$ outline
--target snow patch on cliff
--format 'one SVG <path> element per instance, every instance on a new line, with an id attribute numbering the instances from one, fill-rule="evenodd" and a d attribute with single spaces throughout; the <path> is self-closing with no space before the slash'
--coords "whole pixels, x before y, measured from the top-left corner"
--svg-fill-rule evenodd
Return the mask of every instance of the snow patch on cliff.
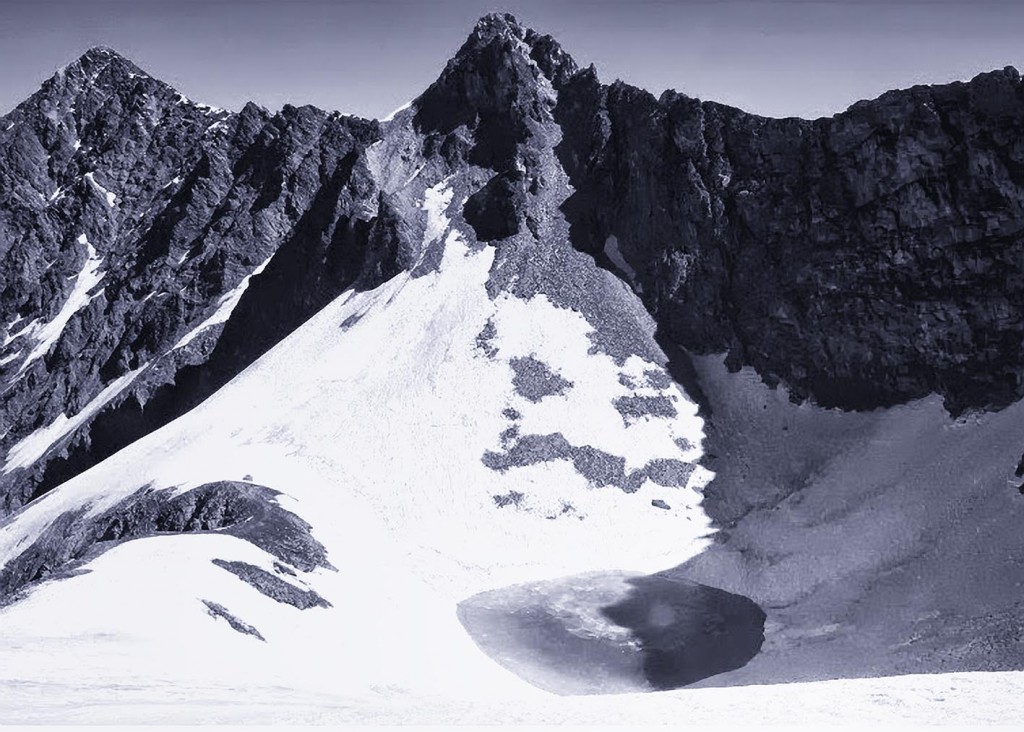
<path id="1" fill-rule="evenodd" d="M 171 350 L 177 350 L 187 345 L 206 329 L 225 323 L 229 318 L 246 290 L 252 277 L 259 275 L 270 262 L 270 256 L 260 264 L 235 287 L 219 299 L 214 313 L 205 319 L 179 339 Z M 187 251 L 178 261 L 180 265 L 187 257 Z"/>
<path id="2" fill-rule="evenodd" d="M 146 366 L 120 376 L 108 385 L 79 412 L 69 418 L 63 412 L 50 424 L 31 433 L 14 445 L 8 452 L 1 473 L 6 474 L 18 468 L 26 468 L 30 466 L 63 438 L 73 432 L 99 412 L 103 407 L 130 385 Z"/>
<path id="3" fill-rule="evenodd" d="M 41 324 L 36 321 L 19 333 L 8 337 L 12 340 L 20 336 L 27 336 L 34 344 L 19 369 L 18 376 L 24 373 L 33 362 L 45 355 L 60 337 L 67 324 L 76 313 L 88 304 L 90 298 L 89 293 L 103 278 L 100 268 L 103 261 L 84 233 L 77 238 L 78 243 L 86 247 L 87 257 L 82 269 L 75 277 L 75 282 L 68 297 L 59 311 L 51 320 Z"/>
<path id="4" fill-rule="evenodd" d="M 114 193 L 109 190 L 95 180 L 94 172 L 90 172 L 84 176 L 94 188 L 99 193 L 104 196 L 107 206 L 112 208 L 116 204 L 117 198 Z"/>

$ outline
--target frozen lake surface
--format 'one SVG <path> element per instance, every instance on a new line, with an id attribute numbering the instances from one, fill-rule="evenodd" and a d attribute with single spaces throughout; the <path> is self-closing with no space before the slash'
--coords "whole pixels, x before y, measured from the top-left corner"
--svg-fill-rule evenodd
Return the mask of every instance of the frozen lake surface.
<path id="1" fill-rule="evenodd" d="M 742 596 L 697 583 L 660 574 L 646 575 L 618 572 L 599 572 L 497 589 L 475 595 L 459 604 L 459 618 L 479 647 L 501 665 L 540 688 L 559 694 L 620 693 L 678 688 L 714 675 L 741 667 L 758 653 L 762 645 L 765 614 L 754 602 Z"/>

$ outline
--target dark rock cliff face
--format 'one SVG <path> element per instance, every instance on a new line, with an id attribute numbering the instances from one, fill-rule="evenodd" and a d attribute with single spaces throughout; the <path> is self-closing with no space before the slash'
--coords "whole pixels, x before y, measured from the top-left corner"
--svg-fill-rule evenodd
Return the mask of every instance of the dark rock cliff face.
<path id="1" fill-rule="evenodd" d="M 237 115 L 194 104 L 112 51 L 94 48 L 43 84 L 40 91 L 0 121 L 0 333 L 6 333 L 0 355 L 0 451 L 9 453 L 0 480 L 0 513 L 17 507 L 197 404 L 357 278 L 373 241 L 377 194 L 361 165 L 363 151 L 380 135 L 377 123 L 291 106 L 274 115 L 249 104 Z M 61 423 L 63 413 L 77 429 L 58 430 L 51 446 L 28 452 L 12 450 L 36 430 Z"/>
<path id="2" fill-rule="evenodd" d="M 276 558 L 275 567 L 284 574 L 295 574 L 295 569 L 308 573 L 317 567 L 334 568 L 327 560 L 325 548 L 311 536 L 309 525 L 277 504 L 275 491 L 250 482 L 222 481 L 202 485 L 180 493 L 173 489 L 160 491 L 143 488 L 98 515 L 90 515 L 88 510 L 76 510 L 64 514 L 19 554 L 0 569 L 0 607 L 17 599 L 41 580 L 78 571 L 81 565 L 123 542 L 153 536 L 218 532 L 248 541 Z M 248 574 L 267 572 L 243 563 L 223 562 L 231 569 L 248 568 Z M 307 607 L 322 603 L 319 596 L 300 593 Z M 293 585 L 278 579 L 273 583 L 278 590 Z"/>
<path id="3" fill-rule="evenodd" d="M 660 99 L 621 83 L 603 87 L 589 69 L 560 85 L 557 117 L 566 136 L 558 151 L 576 191 L 565 207 L 576 245 L 595 254 L 631 281 L 668 337 L 697 352 L 729 351 L 732 365 L 753 365 L 768 383 L 786 382 L 795 396 L 842 408 L 870 409 L 938 392 L 952 411 L 1002 407 L 1024 395 L 1021 354 L 1024 308 L 1024 84 L 1010 67 L 961 83 L 891 92 L 826 120 L 768 119 L 667 91 Z"/>
<path id="4" fill-rule="evenodd" d="M 401 119 L 383 124 L 290 105 L 274 115 L 251 104 L 234 114 L 194 104 L 108 49 L 92 49 L 0 121 L 0 456 L 0 516 L 48 490 L 199 403 L 348 287 L 370 288 L 421 263 L 411 206 L 389 181 L 425 170 L 434 178 L 467 169 L 479 187 L 468 192 L 462 211 L 479 244 L 498 247 L 496 271 L 530 268 L 515 287 L 539 293 L 569 243 L 630 283 L 659 325 L 661 339 L 700 353 L 729 351 L 732 366 L 753 365 L 768 383 L 786 383 L 794 396 L 848 409 L 869 409 L 939 392 L 952 412 L 1002 407 L 1022 395 L 1024 143 L 1024 89 L 1010 68 L 961 83 L 892 92 L 826 120 L 768 119 L 668 91 L 659 99 L 622 83 L 602 86 L 592 68 L 581 70 L 553 39 L 523 28 L 509 15 L 484 18 L 440 76 Z M 612 311 L 617 305 L 586 294 L 573 308 Z"/>

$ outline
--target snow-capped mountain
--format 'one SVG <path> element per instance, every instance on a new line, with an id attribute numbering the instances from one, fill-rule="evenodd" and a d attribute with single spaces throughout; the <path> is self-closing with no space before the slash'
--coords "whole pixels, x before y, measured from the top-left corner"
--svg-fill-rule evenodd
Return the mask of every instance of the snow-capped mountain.
<path id="1" fill-rule="evenodd" d="M 195 104 L 109 49 L 91 49 L 0 121 L 0 420 L 0 706 L 13 720 L 318 721 L 363 720 L 651 721 L 739 714 L 721 688 L 642 693 L 679 687 L 812 682 L 754 692 L 764 703 L 800 703 L 825 716 L 836 706 L 870 715 L 880 688 L 927 696 L 958 683 L 1001 704 L 966 709 L 977 719 L 1011 713 L 1024 659 L 1021 623 L 1022 354 L 1024 90 L 1012 68 L 970 82 L 891 93 L 826 120 L 771 120 L 667 91 L 660 99 L 619 82 L 606 87 L 555 43 L 503 14 L 484 17 L 432 86 L 387 121 L 360 120 L 308 107 L 227 112 Z M 969 670 L 1001 673 L 832 682 L 824 680 Z M 927 703 L 905 702 L 911 719 L 933 715 Z"/>

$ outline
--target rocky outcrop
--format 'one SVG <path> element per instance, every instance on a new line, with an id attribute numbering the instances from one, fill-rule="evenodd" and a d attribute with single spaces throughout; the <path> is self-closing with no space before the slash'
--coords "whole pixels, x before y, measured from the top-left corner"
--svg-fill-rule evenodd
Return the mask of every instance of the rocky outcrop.
<path id="1" fill-rule="evenodd" d="M 38 582 L 72 573 L 85 562 L 126 541 L 159 535 L 201 533 L 215 531 L 246 540 L 278 559 L 277 566 L 294 575 L 292 567 L 308 573 L 320 567 L 332 569 L 323 546 L 310 535 L 310 526 L 294 514 L 280 507 L 276 501 L 276 492 L 266 487 L 243 482 L 222 481 L 202 485 L 178 494 L 173 490 L 154 491 L 144 488 L 95 516 L 87 509 L 70 511 L 62 515 L 38 535 L 34 541 L 0 569 L 0 605 L 12 601 Z M 326 601 L 310 590 L 302 590 L 258 568 L 238 562 L 226 562 L 224 567 L 252 583 L 257 576 L 260 592 L 299 607 L 323 606 Z M 244 564 L 245 573 L 237 568 Z"/>
<path id="2" fill-rule="evenodd" d="M 203 600 L 203 604 L 206 606 L 208 614 L 214 618 L 220 618 L 226 621 L 232 629 L 245 635 L 250 635 L 257 639 L 265 642 L 266 640 L 258 630 L 254 627 L 232 615 L 225 607 L 217 603 L 207 600 Z"/>
<path id="3" fill-rule="evenodd" d="M 1007 68 L 961 83 L 891 92 L 825 120 L 769 119 L 669 91 L 658 98 L 622 83 L 602 86 L 591 68 L 561 84 L 556 115 L 565 136 L 557 151 L 577 191 L 566 205 L 574 243 L 629 280 L 659 322 L 664 336 L 700 353 L 729 351 L 731 366 L 753 365 L 768 383 L 785 382 L 795 397 L 849 409 L 869 409 L 939 392 L 951 411 L 1001 407 L 1023 396 L 1021 349 L 1024 326 L 1024 248 L 1020 229 L 1024 202 L 1024 88 L 1015 69 Z"/>
<path id="4" fill-rule="evenodd" d="M 316 592 L 308 589 L 302 589 L 270 572 L 245 562 L 214 559 L 213 564 L 233 574 L 244 582 L 272 600 L 304 610 L 315 607 L 330 608 L 331 604 Z"/>

